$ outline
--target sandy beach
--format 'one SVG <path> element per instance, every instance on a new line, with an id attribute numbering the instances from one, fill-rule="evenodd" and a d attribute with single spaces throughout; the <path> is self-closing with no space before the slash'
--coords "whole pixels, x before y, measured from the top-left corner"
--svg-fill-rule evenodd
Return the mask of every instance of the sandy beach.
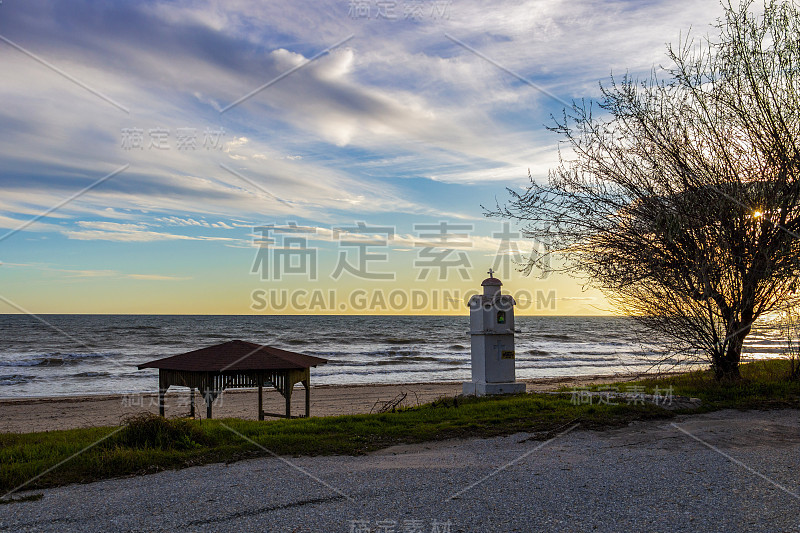
<path id="1" fill-rule="evenodd" d="M 140 394 L 16 399 L 0 399 L 0 432 L 22 432 L 45 431 L 85 427 L 119 425 L 126 417 L 143 412 L 158 412 L 157 395 L 153 393 Z M 311 397 L 311 416 L 324 416 L 368 413 L 382 402 L 390 401 L 405 393 L 404 405 L 412 406 L 445 397 L 452 397 L 461 393 L 461 382 L 377 385 L 329 386 L 313 386 Z M 227 390 L 213 404 L 213 418 L 230 418 L 257 419 L 256 393 L 252 390 Z M 596 383 L 633 380 L 636 376 L 609 376 L 573 377 L 526 380 L 528 392 L 552 390 L 562 387 L 582 386 Z M 189 416 L 189 389 L 170 388 L 166 398 L 166 417 Z M 284 400 L 277 391 L 264 389 L 264 410 L 268 412 L 283 412 Z M 304 391 L 299 385 L 294 391 L 292 404 L 293 414 L 302 414 L 304 407 Z M 195 399 L 197 416 L 205 416 L 205 406 L 198 394 Z"/>

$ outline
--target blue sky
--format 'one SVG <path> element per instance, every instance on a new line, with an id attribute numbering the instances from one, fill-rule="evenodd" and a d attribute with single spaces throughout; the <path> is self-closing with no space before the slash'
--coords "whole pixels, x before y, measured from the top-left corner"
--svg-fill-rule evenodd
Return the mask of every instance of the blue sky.
<path id="1" fill-rule="evenodd" d="M 120 169 L 118 173 L 0 242 L 0 312 L 239 313 L 262 312 L 253 308 L 253 290 L 352 290 L 356 287 L 387 289 L 386 283 L 348 274 L 331 278 L 343 252 L 356 263 L 358 248 L 343 248 L 337 227 L 392 227 L 391 237 L 367 250 L 387 256 L 369 262 L 374 271 L 396 273 L 391 288 L 473 288 L 496 258 L 501 221 L 484 219 L 481 207 L 506 198 L 505 188 L 522 189 L 529 172 L 540 181 L 558 161 L 559 138 L 545 128 L 568 100 L 598 97 L 598 83 L 612 73 L 642 75 L 665 61 L 665 42 L 675 42 L 690 29 L 702 36 L 722 11 L 714 1 L 612 2 L 364 2 L 58 2 L 5 0 L 0 6 L 0 60 L 2 64 L 0 122 L 0 237 Z M 277 279 L 251 272 L 259 248 L 254 226 L 291 222 L 305 229 L 306 247 L 317 251 L 318 280 L 305 274 Z M 465 253 L 470 265 L 468 280 L 454 269 L 443 279 L 419 279 L 420 224 L 469 224 Z M 583 292 L 580 283 L 558 275 L 544 279 L 509 273 L 508 289 L 556 290 L 557 305 L 538 310 L 546 314 L 602 313 L 608 308 L 597 291 Z M 269 85 L 236 105 L 230 105 L 273 80 Z M 521 251 L 529 251 L 534 243 L 519 241 Z"/>

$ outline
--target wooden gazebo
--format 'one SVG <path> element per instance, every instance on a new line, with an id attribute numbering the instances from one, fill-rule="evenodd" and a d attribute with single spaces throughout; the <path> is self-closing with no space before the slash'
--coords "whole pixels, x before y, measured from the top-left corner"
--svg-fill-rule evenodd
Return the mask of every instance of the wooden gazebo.
<path id="1" fill-rule="evenodd" d="M 305 389 L 305 417 L 310 416 L 310 367 L 328 363 L 325 359 L 234 339 L 228 342 L 148 362 L 138 366 L 139 369 L 154 368 L 159 369 L 159 414 L 164 417 L 164 397 L 168 388 L 172 385 L 190 387 L 190 408 L 191 416 L 195 415 L 194 396 L 195 388 L 201 392 L 207 407 L 207 418 L 212 418 L 212 403 L 223 390 L 231 388 L 258 388 L 258 419 L 263 420 L 267 416 L 291 418 L 291 394 L 295 384 L 302 383 Z M 263 386 L 274 386 L 285 399 L 286 414 L 267 413 L 263 411 Z"/>

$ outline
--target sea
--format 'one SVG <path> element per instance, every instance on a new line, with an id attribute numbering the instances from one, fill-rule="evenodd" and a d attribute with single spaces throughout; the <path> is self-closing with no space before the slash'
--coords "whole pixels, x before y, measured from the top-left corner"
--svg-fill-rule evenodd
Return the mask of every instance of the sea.
<path id="1" fill-rule="evenodd" d="M 232 340 L 238 339 L 326 358 L 329 363 L 312 369 L 312 383 L 329 385 L 440 382 L 459 382 L 471 379 L 468 316 L 252 316 L 96 315 L 0 315 L 0 398 L 40 397 L 151 392 L 157 390 L 157 370 L 137 370 L 137 366 L 145 362 Z M 516 370 L 518 378 L 544 378 L 573 376 L 610 375 L 688 369 L 691 362 L 668 360 L 657 363 L 665 345 L 641 329 L 630 317 L 552 317 L 516 316 Z M 780 357 L 784 347 L 779 330 L 768 328 L 756 329 L 747 339 L 746 360 Z"/>

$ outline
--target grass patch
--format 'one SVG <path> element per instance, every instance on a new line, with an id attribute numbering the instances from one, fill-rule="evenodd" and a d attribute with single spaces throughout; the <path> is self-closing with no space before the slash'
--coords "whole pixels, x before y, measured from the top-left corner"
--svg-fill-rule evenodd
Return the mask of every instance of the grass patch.
<path id="1" fill-rule="evenodd" d="M 149 449 L 154 448 L 172 450 L 187 450 L 201 447 L 209 442 L 201 427 L 186 419 L 167 419 L 151 413 L 143 413 L 130 417 L 124 421 L 124 428 L 107 441 L 106 446 L 113 446 L 138 449 Z"/>
<path id="2" fill-rule="evenodd" d="M 662 395 L 671 387 L 673 395 L 700 398 L 703 404 L 698 411 L 705 412 L 722 409 L 758 409 L 781 408 L 800 408 L 800 380 L 790 380 L 791 366 L 790 360 L 765 360 L 741 365 L 741 381 L 729 383 L 717 383 L 711 370 L 701 370 L 663 378 L 646 379 L 634 382 L 612 385 L 622 392 L 626 392 L 637 386 L 643 387 L 645 393 L 651 394 L 657 391 Z M 603 386 L 594 386 L 592 390 L 600 390 Z"/>
<path id="3" fill-rule="evenodd" d="M 510 397 L 444 399 L 428 404 L 391 413 L 257 422 L 237 419 L 211 420 L 164 419 L 153 415 L 142 415 L 129 420 L 122 428 L 104 427 L 22 434 L 0 434 L 0 490 L 7 491 L 26 483 L 25 490 L 153 472 L 169 469 L 269 455 L 263 448 L 280 455 L 362 454 L 396 444 L 456 438 L 497 436 L 529 431 L 543 440 L 577 422 L 582 428 L 599 429 L 624 426 L 633 421 L 671 418 L 676 413 L 651 405 L 574 404 L 569 395 L 524 394 Z M 800 407 L 800 382 L 785 380 L 783 360 L 747 364 L 742 371 L 744 379 L 736 384 L 718 384 L 705 372 L 641 381 L 620 386 L 638 385 L 651 393 L 657 386 L 662 391 L 671 386 L 675 395 L 702 398 L 704 411 L 726 408 Z M 64 460 L 63 465 L 41 474 Z"/>
<path id="4" fill-rule="evenodd" d="M 196 421 L 184 419 L 165 419 L 150 415 L 135 418 L 121 429 L 112 427 L 80 429 L 23 434 L 0 434 L 0 490 L 11 490 L 73 455 L 72 459 L 26 485 L 26 490 L 109 478 L 268 455 L 261 447 L 280 455 L 362 454 L 392 445 L 453 438 L 486 437 L 529 431 L 545 437 L 578 421 L 585 427 L 621 426 L 635 420 L 670 417 L 670 413 L 654 406 L 605 406 L 573 405 L 569 398 L 550 395 L 520 395 L 510 397 L 443 400 L 393 413 L 285 420 L 262 422 L 234 419 Z"/>

